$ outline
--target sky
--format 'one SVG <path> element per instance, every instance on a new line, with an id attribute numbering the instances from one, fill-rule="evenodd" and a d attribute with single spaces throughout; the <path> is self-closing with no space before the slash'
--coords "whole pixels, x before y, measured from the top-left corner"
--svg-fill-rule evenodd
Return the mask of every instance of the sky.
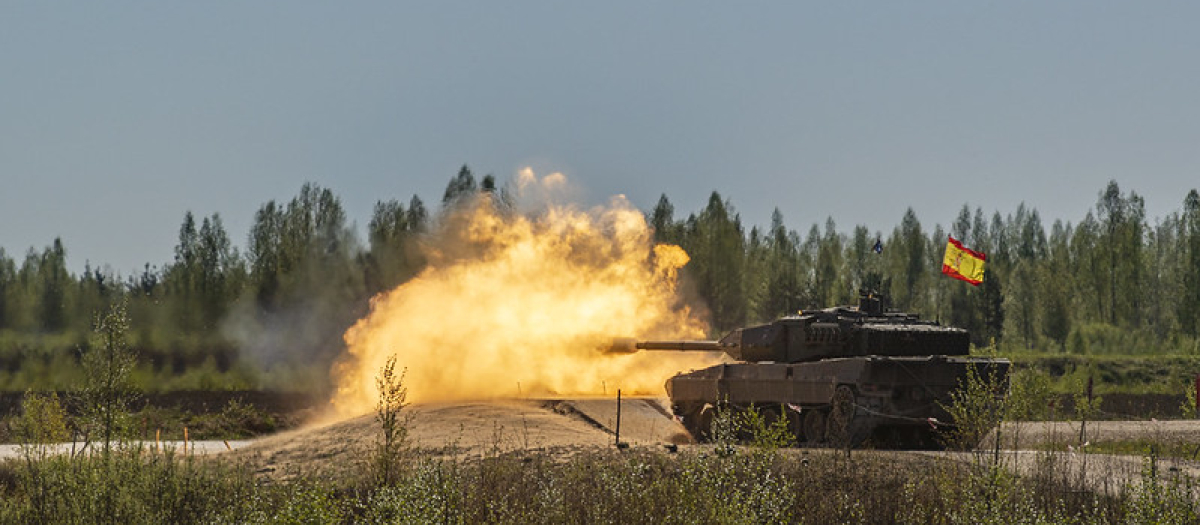
<path id="1" fill-rule="evenodd" d="M 1187 191 L 1200 186 L 1200 41 L 1200 4 L 1193 2 L 526 2 L 289 2 L 0 2 L 0 247 L 17 260 L 61 237 L 72 271 L 105 266 L 122 275 L 170 262 L 184 213 L 220 214 L 231 237 L 243 248 L 254 213 L 264 202 L 291 200 L 306 181 L 334 190 L 361 232 L 378 200 L 420 198 L 434 206 L 460 165 L 507 181 L 525 166 L 540 174 L 562 171 L 577 188 L 580 205 L 602 204 L 618 193 L 648 211 L 665 192 L 680 218 L 703 208 L 713 190 L 730 201 L 747 226 L 767 225 L 776 206 L 789 226 L 803 233 L 830 217 L 844 233 L 861 224 L 887 235 L 911 206 L 927 231 L 952 222 L 963 205 L 1008 215 L 1022 202 L 1039 211 L 1044 223 L 1081 220 L 1110 180 L 1144 197 L 1150 223 L 1180 209 Z"/>

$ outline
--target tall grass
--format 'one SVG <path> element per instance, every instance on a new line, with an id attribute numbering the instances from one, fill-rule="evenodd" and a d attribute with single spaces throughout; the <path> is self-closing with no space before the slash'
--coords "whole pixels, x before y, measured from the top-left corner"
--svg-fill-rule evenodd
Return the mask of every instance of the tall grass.
<path id="1" fill-rule="evenodd" d="M 1195 481 L 1178 471 L 1166 476 L 1152 454 L 1141 476 L 1117 492 L 1091 492 L 1085 479 L 1063 465 L 1060 454 L 1043 452 L 1035 469 L 1020 476 L 999 459 L 966 461 L 894 452 L 859 451 L 851 455 L 829 450 L 780 449 L 782 424 L 754 408 L 741 412 L 721 411 L 713 445 L 689 447 L 677 454 L 650 447 L 627 449 L 589 448 L 567 457 L 525 449 L 463 459 L 411 454 L 405 447 L 404 379 L 391 361 L 379 376 L 378 386 L 385 395 L 378 414 L 385 433 L 374 459 L 388 461 L 387 476 L 372 468 L 340 479 L 300 478 L 285 482 L 256 478 L 248 466 L 171 451 L 157 452 L 119 438 L 109 451 L 71 455 L 47 453 L 43 446 L 60 437 L 62 409 L 54 396 L 29 396 L 20 428 L 29 445 L 23 458 L 0 463 L 0 523 L 616 523 L 875 523 L 950 524 L 1005 523 L 1194 523 L 1199 520 Z M 989 421 L 1012 410 L 1012 404 L 996 406 L 995 388 L 985 377 L 975 377 L 979 384 L 957 398 L 963 417 Z"/>
<path id="2" fill-rule="evenodd" d="M 696 446 L 675 455 L 651 448 L 587 450 L 568 459 L 526 450 L 465 460 L 418 457 L 406 462 L 387 485 L 365 471 L 358 477 L 327 480 L 304 478 L 284 483 L 259 480 L 245 467 L 170 452 L 157 454 L 137 447 L 122 446 L 105 455 L 54 456 L 0 464 L 0 523 L 828 523 L 1194 523 L 1197 518 L 1194 488 L 1185 476 L 1150 468 L 1125 491 L 1109 495 L 1089 492 L 1072 478 L 1055 475 L 1062 467 L 1051 462 L 1020 478 L 1004 468 L 890 452 L 859 451 L 849 457 L 826 450 L 777 450 L 735 445 L 728 454 L 716 454 L 712 446 Z"/>
<path id="3" fill-rule="evenodd" d="M 745 523 L 1194 523 L 1197 518 L 1193 484 L 1166 480 L 1162 471 L 1148 472 L 1121 495 L 1107 496 L 1082 491 L 1055 478 L 1018 477 L 1003 469 L 978 469 L 969 464 L 884 453 L 857 453 L 850 459 L 830 451 L 761 453 L 744 449 L 727 456 L 712 454 L 706 448 L 673 455 L 651 450 L 594 450 L 567 460 L 540 454 L 514 454 L 464 461 L 425 458 L 412 461 L 390 485 L 352 480 L 302 479 L 285 483 L 262 483 L 243 468 L 181 455 L 122 449 L 107 456 L 47 457 L 29 465 L 11 461 L 0 466 L 0 523 Z"/>

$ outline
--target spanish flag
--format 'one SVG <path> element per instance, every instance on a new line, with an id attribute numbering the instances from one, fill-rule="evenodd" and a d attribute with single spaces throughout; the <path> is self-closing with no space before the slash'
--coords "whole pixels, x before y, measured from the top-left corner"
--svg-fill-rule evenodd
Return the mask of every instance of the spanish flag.
<path id="1" fill-rule="evenodd" d="M 950 236 L 943 262 L 942 273 L 954 278 L 965 281 L 976 286 L 983 282 L 984 270 L 984 264 L 986 260 L 986 254 L 966 248 L 962 243 Z"/>

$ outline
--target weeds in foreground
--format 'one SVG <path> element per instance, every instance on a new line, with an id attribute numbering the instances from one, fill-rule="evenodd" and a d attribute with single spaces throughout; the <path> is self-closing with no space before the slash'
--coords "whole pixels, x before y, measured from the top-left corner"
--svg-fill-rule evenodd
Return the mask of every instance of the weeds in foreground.
<path id="1" fill-rule="evenodd" d="M 22 457 L 29 461 L 45 458 L 50 452 L 49 448 L 54 444 L 66 441 L 69 436 L 67 425 L 67 415 L 56 393 L 45 394 L 32 392 L 27 392 L 22 402 L 22 413 L 15 426 L 14 430 L 21 447 Z"/>
<path id="2" fill-rule="evenodd" d="M 1185 388 L 1185 397 L 1180 406 L 1181 415 L 1185 419 L 1196 419 L 1198 415 L 1197 410 L 1197 393 L 1195 381 L 1187 381 Z"/>
<path id="3" fill-rule="evenodd" d="M 1154 453 L 1144 458 L 1142 477 L 1131 487 L 1126 488 L 1132 495 L 1124 505 L 1129 523 L 1197 523 L 1200 519 L 1200 507 L 1195 496 L 1198 487 L 1195 479 L 1175 473 L 1164 480 L 1157 463 L 1158 459 Z"/>
<path id="4" fill-rule="evenodd" d="M 673 455 L 651 449 L 594 448 L 569 458 L 530 451 L 518 451 L 463 460 L 414 456 L 388 485 L 366 472 L 359 478 L 331 479 L 304 478 L 286 483 L 261 483 L 244 467 L 173 453 L 157 454 L 134 447 L 117 447 L 111 455 L 51 456 L 28 463 L 21 461 L 0 462 L 0 523 L 780 523 L 1193 523 L 1197 519 L 1194 481 L 1151 464 L 1126 490 L 1108 496 L 1080 490 L 1071 476 L 1054 476 L 1061 466 L 1049 462 L 1023 477 L 1006 470 L 900 453 L 862 451 L 849 459 L 830 450 L 769 450 L 733 445 L 729 454 L 720 455 L 703 445 Z"/>
<path id="5" fill-rule="evenodd" d="M 372 461 L 372 466 L 379 484 L 384 485 L 393 485 L 399 478 L 400 471 L 407 449 L 407 440 L 410 417 L 404 410 L 407 406 L 407 388 L 404 384 L 405 370 L 396 373 L 396 357 L 389 356 L 376 379 L 377 392 L 379 397 L 376 409 L 376 419 L 381 425 L 381 438 L 377 445 Z"/>
<path id="6" fill-rule="evenodd" d="M 126 334 L 129 328 L 129 320 L 124 303 L 114 303 L 105 314 L 98 316 L 95 327 L 100 344 L 93 345 L 82 354 L 81 360 L 85 373 L 85 386 L 78 394 L 84 411 L 81 426 L 87 442 L 94 436 L 102 445 L 102 451 L 107 454 L 113 442 L 127 436 L 130 429 L 129 406 L 138 395 L 131 382 L 131 374 L 136 364 L 136 356 L 126 343 Z"/>
<path id="7" fill-rule="evenodd" d="M 1165 477 L 1151 456 L 1141 477 L 1116 495 L 1104 495 L 1083 491 L 1068 476 L 1060 476 L 1052 455 L 1030 475 L 1017 476 L 998 465 L 969 464 L 896 453 L 863 452 L 851 458 L 829 451 L 776 450 L 780 419 L 753 407 L 744 411 L 725 410 L 725 441 L 673 455 L 649 449 L 618 450 L 595 448 L 566 459 L 526 450 L 465 460 L 410 456 L 386 478 L 370 471 L 357 478 L 326 480 L 305 478 L 285 483 L 260 483 L 246 468 L 169 452 L 158 454 L 137 446 L 119 445 L 109 453 L 77 456 L 45 455 L 0 463 L 0 523 L 778 523 L 1194 523 L 1197 519 L 1196 484 L 1179 472 Z M 382 395 L 378 417 L 385 430 L 383 440 L 401 448 L 407 435 L 403 373 L 397 376 L 391 360 L 378 377 Z M 27 410 L 31 440 L 55 427 L 55 404 L 37 396 Z"/>
<path id="8" fill-rule="evenodd" d="M 1194 523 L 1197 518 L 1193 481 L 1149 467 L 1122 495 L 1110 497 L 1058 488 L 1049 491 L 1034 478 L 1016 476 L 1005 470 L 978 470 L 967 464 L 886 453 L 858 453 L 851 461 L 832 451 L 710 454 L 701 448 L 672 455 L 651 450 L 595 449 L 566 460 L 549 455 L 512 454 L 468 460 L 414 459 L 391 484 L 310 478 L 286 483 L 260 483 L 244 468 L 177 454 L 156 454 L 130 449 L 72 459 L 59 455 L 37 462 L 38 475 L 47 481 L 41 498 L 34 499 L 21 462 L 0 463 L 0 523 L 667 523 L 901 523 L 922 524 L 1039 523 Z"/>
<path id="9" fill-rule="evenodd" d="M 1008 380 L 997 366 L 967 366 L 966 372 L 957 389 L 950 392 L 949 403 L 944 404 L 938 403 L 949 413 L 954 425 L 943 434 L 946 444 L 949 448 L 959 450 L 972 450 L 990 433 L 997 429 L 1008 413 L 1009 400 L 1007 396 Z"/>

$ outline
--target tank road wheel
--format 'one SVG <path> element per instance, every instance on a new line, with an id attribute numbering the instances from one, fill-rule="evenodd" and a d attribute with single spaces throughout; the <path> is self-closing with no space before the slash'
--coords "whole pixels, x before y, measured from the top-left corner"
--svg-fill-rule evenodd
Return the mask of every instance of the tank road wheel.
<path id="1" fill-rule="evenodd" d="M 709 442 L 711 439 L 711 428 L 715 413 L 715 408 L 711 405 L 705 404 L 697 413 L 690 424 L 684 424 L 697 442 Z"/>
<path id="2" fill-rule="evenodd" d="M 855 395 L 851 387 L 842 384 L 836 390 L 831 403 L 831 408 L 826 430 L 826 435 L 830 444 L 838 448 L 848 448 L 854 445 L 857 437 L 856 426 L 854 420 L 856 413 Z"/>
<path id="3" fill-rule="evenodd" d="M 688 404 L 679 408 L 682 409 L 676 412 L 682 419 L 682 423 L 684 427 L 696 442 L 706 441 L 707 439 L 712 418 L 711 406 L 704 404 Z"/>
<path id="4" fill-rule="evenodd" d="M 780 420 L 784 420 L 784 424 L 790 426 L 785 418 L 787 417 L 781 404 L 769 404 L 761 409 L 763 427 L 767 431 L 767 435 L 771 435 L 771 433 L 775 428 L 779 424 Z M 790 429 L 782 438 L 786 440 L 787 444 L 781 444 L 788 447 L 790 443 L 794 443 L 794 438 L 790 436 Z"/>
<path id="5" fill-rule="evenodd" d="M 802 413 L 798 413 L 793 409 L 784 407 L 783 413 L 787 420 L 787 428 L 791 435 L 791 439 L 798 445 L 803 445 L 805 441 L 803 424 L 804 418 Z"/>
<path id="6" fill-rule="evenodd" d="M 763 420 L 764 427 L 769 428 L 776 424 L 779 419 L 783 416 L 778 406 L 768 405 L 760 409 L 760 414 Z"/>
<path id="7" fill-rule="evenodd" d="M 801 414 L 803 418 L 803 437 L 806 443 L 810 445 L 819 445 L 825 441 L 826 433 L 826 418 L 823 411 L 818 409 L 808 409 Z"/>

